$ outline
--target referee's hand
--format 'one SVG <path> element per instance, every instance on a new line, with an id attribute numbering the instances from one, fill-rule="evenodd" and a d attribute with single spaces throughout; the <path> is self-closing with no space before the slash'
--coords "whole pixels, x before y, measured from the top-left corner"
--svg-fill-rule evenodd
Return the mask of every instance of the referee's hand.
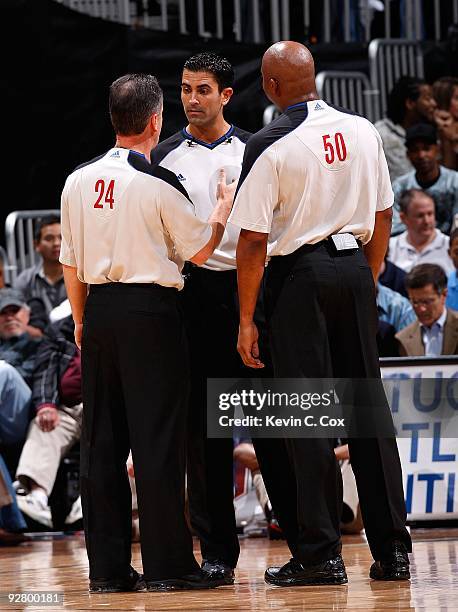
<path id="1" fill-rule="evenodd" d="M 81 350 L 82 336 L 83 329 L 83 325 L 84 324 L 80 323 L 79 324 L 75 324 L 74 336 L 75 342 L 79 350 Z"/>
<path id="2" fill-rule="evenodd" d="M 259 336 L 257 328 L 253 321 L 249 323 L 240 323 L 239 327 L 239 331 L 237 349 L 245 365 L 249 367 L 259 369 L 264 367 L 264 365 L 259 358 L 259 353 L 258 338 Z"/>

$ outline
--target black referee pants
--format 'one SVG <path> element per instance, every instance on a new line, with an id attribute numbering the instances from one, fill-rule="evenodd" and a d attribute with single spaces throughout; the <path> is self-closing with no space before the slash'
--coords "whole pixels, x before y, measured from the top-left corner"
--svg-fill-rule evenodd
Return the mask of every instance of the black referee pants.
<path id="1" fill-rule="evenodd" d="M 216 271 L 190 266 L 181 295 L 191 358 L 191 388 L 188 433 L 187 482 L 191 523 L 200 540 L 202 558 L 210 560 L 220 559 L 233 568 L 237 565 L 240 550 L 236 527 L 233 497 L 233 439 L 207 439 L 206 421 L 207 399 L 207 378 L 238 378 L 248 375 L 236 349 L 238 330 L 238 303 L 236 270 Z"/>
<path id="2" fill-rule="evenodd" d="M 184 503 L 186 422 L 189 384 L 189 368 L 186 339 L 181 315 L 177 306 L 178 294 L 176 290 L 155 285 L 133 285 L 118 283 L 91 286 L 85 309 L 82 348 L 83 400 L 84 409 L 81 442 L 81 488 L 85 534 L 91 578 L 119 578 L 128 575 L 131 556 L 131 495 L 126 466 L 129 450 L 132 450 L 138 499 L 143 568 L 146 580 L 178 577 L 193 571 L 198 567 L 192 551 L 192 539 L 185 520 Z"/>
<path id="3" fill-rule="evenodd" d="M 376 342 L 377 316 L 374 285 L 370 269 L 361 248 L 341 255 L 336 253 L 328 240 L 316 245 L 306 245 L 291 255 L 272 258 L 267 269 L 266 288 L 266 309 L 270 332 L 272 358 L 275 377 L 339 378 L 350 379 L 379 379 L 380 375 Z M 272 504 L 278 515 L 293 556 L 305 564 L 312 564 L 334 557 L 340 550 L 340 529 L 342 490 L 340 471 L 333 450 L 333 440 L 325 439 L 254 440 L 259 462 Z M 352 466 L 355 475 L 366 533 L 373 557 L 378 560 L 389 551 L 393 540 L 401 540 L 411 551 L 411 539 L 405 527 L 406 513 L 399 456 L 395 438 L 356 438 L 348 440 Z M 382 418 L 392 419 L 383 393 Z"/>

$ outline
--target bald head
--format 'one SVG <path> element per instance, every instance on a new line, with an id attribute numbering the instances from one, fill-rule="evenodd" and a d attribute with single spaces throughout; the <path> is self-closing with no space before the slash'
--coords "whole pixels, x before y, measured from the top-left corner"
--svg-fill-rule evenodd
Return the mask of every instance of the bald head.
<path id="1" fill-rule="evenodd" d="M 311 52 L 303 45 L 294 41 L 283 41 L 274 44 L 265 52 L 262 61 L 263 89 L 269 99 L 282 110 L 292 104 L 317 98 L 315 79 L 314 61 Z"/>

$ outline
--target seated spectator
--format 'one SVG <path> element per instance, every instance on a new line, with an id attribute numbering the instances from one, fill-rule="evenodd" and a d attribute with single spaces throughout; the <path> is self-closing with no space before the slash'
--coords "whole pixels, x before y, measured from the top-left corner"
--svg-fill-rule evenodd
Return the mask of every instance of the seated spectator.
<path id="1" fill-rule="evenodd" d="M 438 127 L 441 145 L 441 151 L 442 163 L 445 167 L 456 170 L 458 169 L 457 161 L 458 147 L 458 79 L 454 77 L 443 77 L 434 83 L 433 88 L 434 95 L 437 103 L 437 108 L 435 112 L 435 121 Z"/>
<path id="2" fill-rule="evenodd" d="M 30 385 L 35 362 L 35 356 L 39 344 L 39 340 L 31 337 L 26 330 L 30 316 L 30 309 L 21 296 L 16 291 L 9 289 L 0 289 L 0 359 L 13 366 L 24 379 L 26 383 Z"/>
<path id="3" fill-rule="evenodd" d="M 386 257 L 385 257 L 380 270 L 380 274 L 378 278 L 378 282 L 405 297 L 407 297 L 407 292 L 405 288 L 405 278 L 406 272 L 397 266 Z"/>
<path id="4" fill-rule="evenodd" d="M 422 80 L 415 77 L 403 76 L 395 84 L 389 95 L 387 103 L 387 117 L 378 121 L 375 125 L 381 136 L 390 174 L 391 181 L 411 171 L 413 167 L 405 152 L 405 143 L 406 129 L 420 122 L 433 121 L 436 106 L 431 87 Z"/>
<path id="5" fill-rule="evenodd" d="M 447 292 L 447 278 L 444 271 L 440 266 L 433 264 L 421 264 L 412 269 L 406 277 L 406 285 L 409 297 L 417 317 L 416 321 L 398 333 L 396 337 L 400 344 L 400 354 L 406 356 L 425 356 L 435 357 L 441 355 L 458 355 L 458 313 L 445 307 Z"/>
<path id="6" fill-rule="evenodd" d="M 432 197 L 435 203 L 436 223 L 438 229 L 446 234 L 450 234 L 454 217 L 458 212 L 458 172 L 441 166 L 438 161 L 439 149 L 437 142 L 437 131 L 435 127 L 427 124 L 419 124 L 408 129 L 406 135 L 407 154 L 414 167 L 414 170 L 396 179 L 393 184 L 395 200 L 393 213 L 392 235 L 396 235 L 405 229 L 403 224 L 399 217 L 400 196 L 407 190 L 414 189 L 422 189 Z"/>
<path id="7" fill-rule="evenodd" d="M 400 216 L 403 224 L 407 227 L 406 231 L 399 235 L 390 239 L 389 248 L 389 259 L 398 267 L 408 272 L 415 266 L 421 263 L 434 263 L 442 266 L 447 273 L 453 270 L 453 264 L 449 255 L 449 237 L 436 228 L 435 208 L 434 201 L 431 196 L 419 189 L 410 189 L 403 193 L 399 200 Z"/>
<path id="8" fill-rule="evenodd" d="M 448 276 L 446 306 L 454 310 L 458 311 L 458 279 L 457 275 L 458 265 L 458 228 L 451 233 L 449 247 L 449 255 L 453 262 L 455 269 L 450 272 Z"/>
<path id="9" fill-rule="evenodd" d="M 67 297 L 64 283 L 62 266 L 59 261 L 61 238 L 61 229 L 59 216 L 48 216 L 41 220 L 36 230 L 35 237 L 35 249 L 42 259 L 34 266 L 23 271 L 16 280 L 14 287 L 22 293 L 27 303 L 33 298 L 39 298 L 43 302 L 47 316 L 54 307 L 62 303 Z"/>
<path id="10" fill-rule="evenodd" d="M 348 445 L 339 444 L 334 450 L 337 459 L 340 463 L 343 483 L 343 501 L 341 529 L 343 533 L 358 533 L 363 529 L 355 478 L 351 469 Z M 243 439 L 234 447 L 234 460 L 238 460 L 243 465 L 252 472 L 253 482 L 258 500 L 266 516 L 268 523 L 268 531 L 270 539 L 278 539 L 283 535 L 276 519 L 263 481 L 255 451 L 250 439 Z"/>
<path id="11" fill-rule="evenodd" d="M 30 420 L 31 390 L 27 385 L 22 377 L 14 367 L 3 361 L 0 362 L 0 445 L 13 445 L 25 439 Z"/>
<path id="12" fill-rule="evenodd" d="M 24 439 L 30 419 L 30 411 L 31 391 L 27 383 L 30 383 L 35 361 L 35 357 L 38 346 L 38 341 L 30 336 L 26 331 L 29 314 L 29 309 L 20 296 L 11 289 L 0 289 L 0 444 L 11 445 Z"/>
<path id="13" fill-rule="evenodd" d="M 27 494 L 18 496 L 18 504 L 22 512 L 41 524 L 51 527 L 52 523 L 48 499 L 53 488 L 60 462 L 75 443 L 79 440 L 82 414 L 81 365 L 80 353 L 74 342 L 74 326 L 71 315 L 48 327 L 37 354 L 33 382 L 33 391 L 32 402 L 37 414 L 30 426 L 16 472 L 16 477 Z M 82 516 L 79 497 L 76 503 L 78 513 L 72 509 L 66 523 L 77 521 Z"/>
<path id="14" fill-rule="evenodd" d="M 397 332 L 416 320 L 415 313 L 409 300 L 385 286 L 378 283 L 377 288 L 377 307 L 379 315 L 379 320 L 383 321 L 394 327 Z"/>
<path id="15" fill-rule="evenodd" d="M 32 337 L 40 338 L 42 334 L 42 330 L 46 327 L 49 321 L 43 302 L 40 298 L 31 298 L 27 303 L 30 309 L 30 318 L 26 330 Z M 7 264 L 3 260 L 0 252 L 0 289 L 6 288 L 7 286 L 5 282 L 4 267 Z M 19 293 L 19 289 L 15 291 Z"/>
<path id="16" fill-rule="evenodd" d="M 16 496 L 8 470 L 1 456 L 0 457 L 0 546 L 14 546 L 30 540 L 30 537 L 26 536 L 22 533 L 27 526 L 16 502 Z"/>

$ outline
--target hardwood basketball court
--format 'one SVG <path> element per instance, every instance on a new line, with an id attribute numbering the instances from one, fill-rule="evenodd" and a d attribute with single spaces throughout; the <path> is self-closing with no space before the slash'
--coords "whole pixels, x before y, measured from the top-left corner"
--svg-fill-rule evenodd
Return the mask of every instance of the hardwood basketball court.
<path id="1" fill-rule="evenodd" d="M 39 541 L 12 548 L 0 548 L 0 590 L 3 594 L 0 605 L 0 610 L 94 610 L 183 611 L 220 610 L 233 611 L 262 610 L 286 612 L 290 610 L 362 610 L 366 611 L 395 610 L 458 611 L 458 529 L 431 529 L 427 530 L 411 530 L 414 541 L 414 553 L 411 558 L 412 582 L 376 582 L 367 578 L 371 557 L 365 539 L 359 536 L 344 536 L 343 554 L 349 579 L 348 585 L 341 586 L 281 588 L 265 585 L 262 575 L 267 565 L 282 564 L 290 558 L 285 542 L 271 542 L 264 538 L 241 540 L 241 553 L 235 586 L 206 591 L 161 594 L 149 593 L 89 595 L 87 591 L 87 562 L 83 537 L 78 535 L 47 541 Z M 5 593 L 20 591 L 58 591 L 64 594 L 63 604 L 58 606 L 11 604 L 5 599 Z M 133 564 L 137 570 L 141 568 L 140 546 L 136 543 L 133 547 Z"/>

